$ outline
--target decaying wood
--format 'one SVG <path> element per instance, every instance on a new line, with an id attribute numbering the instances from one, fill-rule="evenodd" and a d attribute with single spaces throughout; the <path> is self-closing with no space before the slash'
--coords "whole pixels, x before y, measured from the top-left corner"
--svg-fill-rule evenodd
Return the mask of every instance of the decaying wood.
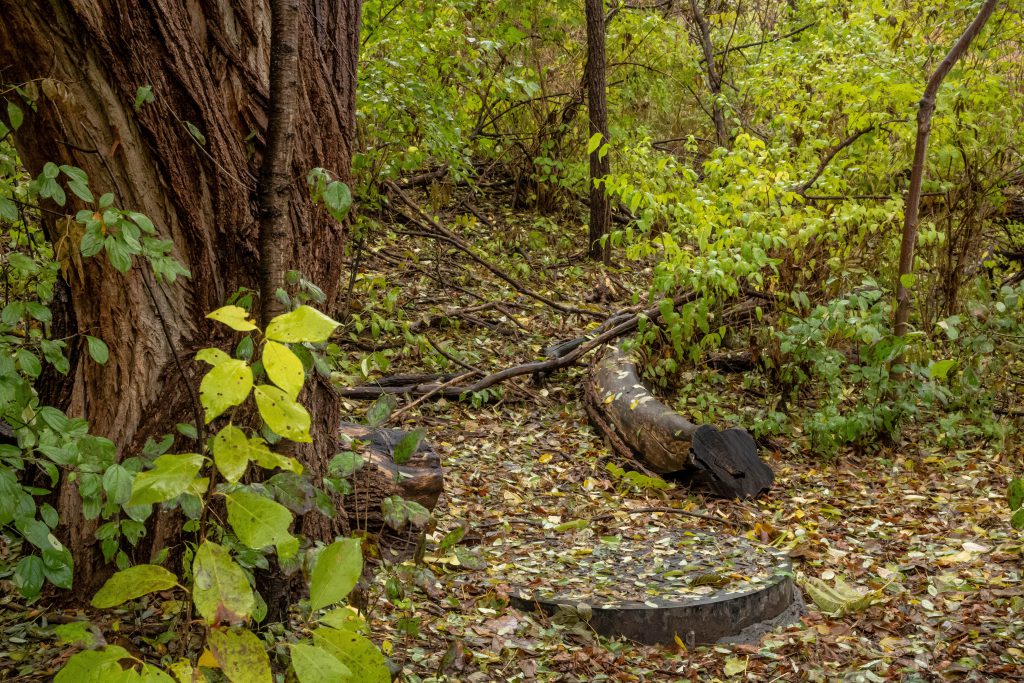
<path id="1" fill-rule="evenodd" d="M 632 359 L 618 345 L 608 348 L 600 359 L 592 364 L 586 395 L 587 410 L 599 431 L 604 434 L 615 451 L 639 460 L 652 470 L 661 474 L 680 474 L 707 488 L 716 495 L 723 497 L 755 497 L 769 490 L 774 477 L 772 470 L 758 458 L 754 441 L 744 430 L 735 429 L 719 430 L 712 426 L 695 424 L 657 399 L 641 382 Z"/>
<path id="2" fill-rule="evenodd" d="M 406 500 L 416 502 L 429 509 L 433 509 L 443 489 L 443 473 L 440 458 L 426 439 L 422 439 L 408 461 L 402 464 L 395 464 L 393 455 L 395 447 L 407 433 L 398 429 L 374 429 L 364 425 L 349 423 L 341 423 L 340 434 L 356 442 L 352 449 L 363 457 L 365 464 L 353 477 L 352 501 L 349 513 L 354 526 L 373 531 L 383 528 L 384 522 L 381 504 L 385 498 L 396 495 Z"/>

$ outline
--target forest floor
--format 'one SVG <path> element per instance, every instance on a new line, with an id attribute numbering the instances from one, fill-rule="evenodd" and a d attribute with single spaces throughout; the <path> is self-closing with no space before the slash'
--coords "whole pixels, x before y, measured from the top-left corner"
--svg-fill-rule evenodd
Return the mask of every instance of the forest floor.
<path id="1" fill-rule="evenodd" d="M 525 378 L 504 385 L 501 400 L 476 407 L 451 401 L 426 402 L 403 414 L 401 427 L 427 427 L 430 442 L 443 458 L 446 490 L 435 511 L 437 529 L 429 535 L 423 568 L 410 577 L 410 565 L 397 565 L 379 575 L 369 593 L 369 621 L 403 681 L 834 681 L 1024 680 L 1024 542 L 1009 526 L 1005 500 L 1006 481 L 1021 466 L 1022 446 L 982 444 L 950 451 L 918 438 L 911 424 L 900 442 L 867 455 L 841 453 L 829 462 L 811 457 L 781 437 L 760 453 L 776 472 L 775 488 L 756 502 L 715 500 L 677 485 L 664 491 L 629 488 L 607 471 L 607 463 L 632 468 L 612 455 L 587 422 L 579 391 L 586 369 L 579 366 L 555 373 L 538 387 Z M 550 539 L 552 543 L 586 542 L 589 530 L 556 532 L 553 527 L 568 521 L 607 515 L 595 532 L 626 536 L 638 528 L 692 528 L 701 522 L 677 514 L 629 512 L 648 507 L 677 507 L 717 518 L 715 528 L 787 551 L 798 577 L 843 578 L 856 587 L 880 591 L 876 604 L 840 617 L 818 612 L 810 598 L 798 623 L 771 631 L 759 643 L 652 647 L 597 637 L 582 624 L 564 624 L 511 608 L 502 563 L 483 562 L 483 553 L 507 540 Z M 355 296 L 366 315 L 394 288 L 398 313 L 413 321 L 494 300 L 504 305 L 464 316 L 457 325 L 432 328 L 433 340 L 462 361 L 488 371 L 538 357 L 544 345 L 580 334 L 592 321 L 563 316 L 520 295 L 451 251 L 389 231 L 369 244 Z M 547 219 L 521 218 L 509 208 L 474 209 L 497 227 L 486 227 L 462 209 L 445 216 L 464 236 L 497 235 L 480 251 L 543 293 L 599 291 L 604 278 L 570 249 L 583 232 L 560 241 Z M 83 615 L 58 611 L 45 601 L 23 606 L 8 582 L 0 580 L 0 680 L 46 680 L 75 649 L 55 641 L 53 625 Z M 156 597 L 142 614 L 88 614 L 111 637 L 156 660 L 176 644 L 161 634 L 174 617 L 176 599 Z M 436 354 L 409 348 L 394 353 L 391 367 L 377 373 L 450 370 Z M 460 526 L 467 530 L 459 546 L 441 553 L 437 545 L 446 533 Z M 623 288 L 643 292 L 644 271 L 615 274 Z M 618 299 L 599 304 L 610 313 L 632 302 L 620 291 Z M 367 404 L 350 400 L 345 407 L 352 416 L 365 412 Z M 418 264 L 394 276 L 396 259 Z M 366 351 L 350 354 L 353 374 Z M 392 574 L 407 577 L 389 589 L 384 584 Z M 400 336 L 383 334 L 376 343 L 386 346 Z"/>

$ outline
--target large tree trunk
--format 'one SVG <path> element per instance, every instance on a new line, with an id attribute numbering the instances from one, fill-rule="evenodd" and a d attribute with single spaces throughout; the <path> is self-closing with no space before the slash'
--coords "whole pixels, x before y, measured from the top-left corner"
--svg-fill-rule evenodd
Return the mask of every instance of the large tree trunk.
<path id="1" fill-rule="evenodd" d="M 601 143 L 590 155 L 590 176 L 589 199 L 590 212 L 589 233 L 589 254 L 592 259 L 602 259 L 607 265 L 610 255 L 610 241 L 608 237 L 611 215 L 609 202 L 603 180 L 610 172 L 610 162 L 607 154 L 601 154 L 602 147 L 608 140 L 608 119 L 606 86 L 605 23 L 604 6 L 602 0 L 585 0 L 587 47 L 586 77 L 588 96 L 589 131 L 591 136 L 600 133 L 602 137 Z"/>
<path id="2" fill-rule="evenodd" d="M 154 221 L 162 238 L 173 239 L 176 255 L 193 275 L 175 285 L 158 284 L 141 261 L 124 277 L 100 257 L 84 260 L 66 257 L 66 276 L 72 295 L 74 333 L 88 333 L 106 340 L 112 350 L 108 364 L 74 363 L 67 412 L 88 418 L 93 432 L 113 439 L 123 456 L 138 454 L 147 437 L 172 432 L 175 422 L 191 421 L 196 412 L 193 389 L 201 371 L 191 359 L 196 349 L 217 342 L 212 325 L 202 317 L 240 287 L 258 288 L 257 184 L 266 129 L 271 15 L 262 0 L 0 0 L 0 62 L 6 83 L 61 82 L 65 88 L 28 87 L 40 94 L 15 140 L 26 167 L 37 174 L 46 161 L 74 164 L 88 172 L 94 193 L 113 192 L 118 206 L 143 212 Z M 344 229 L 310 204 L 303 179 L 310 168 L 323 165 L 344 181 L 349 178 L 354 131 L 354 108 L 360 0 L 302 0 L 298 36 L 300 54 L 295 121 L 303 134 L 294 138 L 290 161 L 289 241 L 281 263 L 300 270 L 334 301 L 341 269 Z M 311 381 L 302 399 L 313 415 L 313 444 L 299 453 L 309 470 L 322 474 L 334 449 L 340 408 L 326 385 Z M 61 513 L 67 541 L 76 558 L 76 589 L 88 592 L 100 577 L 92 524 L 83 524 L 74 487 L 62 488 Z M 66 239 L 73 254 L 78 248 L 74 222 L 49 219 L 46 227 L 55 245 Z M 338 529 L 325 519 L 305 519 L 304 532 L 327 539 Z M 155 100 L 134 111 L 137 88 L 150 84 Z M 65 210 L 71 216 L 83 206 L 75 200 Z M 196 450 L 179 436 L 176 449 Z M 174 537 L 157 529 L 159 539 Z"/>

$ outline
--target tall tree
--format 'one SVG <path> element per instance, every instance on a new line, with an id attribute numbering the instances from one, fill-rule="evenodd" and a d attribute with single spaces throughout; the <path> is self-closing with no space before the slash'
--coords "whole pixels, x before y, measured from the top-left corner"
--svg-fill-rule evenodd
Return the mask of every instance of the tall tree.
<path id="1" fill-rule="evenodd" d="M 948 74 L 980 32 L 998 5 L 998 0 L 986 0 L 975 18 L 931 75 L 919 104 L 914 157 L 910 181 L 905 202 L 905 216 L 896 287 L 897 291 L 897 306 L 894 316 L 895 333 L 902 336 L 907 333 L 910 308 L 909 282 L 912 271 L 919 224 L 919 210 L 932 118 L 936 107 L 938 90 Z"/>
<path id="2" fill-rule="evenodd" d="M 697 0 L 690 0 L 692 19 L 696 28 L 703 54 L 707 72 L 706 79 L 712 98 L 712 108 L 711 112 L 716 132 L 716 143 L 721 146 L 727 144 L 728 136 L 725 124 L 724 112 L 720 101 L 723 79 L 720 67 L 716 62 L 716 57 L 711 39 L 711 29 L 703 10 L 699 6 Z"/>
<path id="3" fill-rule="evenodd" d="M 592 259 L 603 259 L 606 264 L 610 257 L 610 242 L 607 238 L 610 226 L 610 204 L 602 181 L 610 172 L 610 161 L 603 147 L 608 138 L 608 121 L 606 87 L 606 32 L 603 0 L 585 0 L 587 47 L 586 77 L 588 97 L 589 130 L 591 138 L 597 134 L 601 135 L 601 144 L 597 145 L 589 154 L 590 170 L 589 205 L 590 209 L 589 236 L 589 254 Z"/>
<path id="4" fill-rule="evenodd" d="M 110 341 L 111 353 L 106 366 L 77 362 L 85 349 L 72 348 L 72 370 L 61 392 L 63 409 L 88 419 L 94 433 L 112 438 L 122 455 L 138 454 L 148 437 L 174 432 L 174 425 L 196 414 L 194 387 L 202 370 L 191 360 L 195 350 L 219 341 L 205 316 L 241 287 L 260 290 L 260 225 L 269 226 L 270 246 L 279 261 L 271 265 L 272 278 L 287 268 L 298 268 L 334 302 L 340 275 L 344 228 L 310 204 L 303 180 L 310 167 L 325 167 L 343 181 L 350 176 L 361 0 L 287 0 L 277 3 L 296 26 L 288 58 L 296 63 L 288 108 L 303 133 L 275 148 L 275 134 L 266 130 L 279 113 L 268 105 L 271 14 L 267 0 L 0 0 L 0 61 L 4 83 L 22 84 L 30 105 L 15 142 L 29 171 L 37 174 L 48 160 L 84 168 L 96 193 L 112 192 L 118 205 L 148 214 L 193 277 L 174 286 L 161 286 L 141 262 L 123 277 L 106 260 L 63 258 L 72 311 L 58 337 L 86 333 Z M 299 453 L 309 471 L 321 475 L 334 448 L 339 412 L 337 400 L 324 382 L 310 382 L 302 400 L 313 416 L 313 443 Z M 99 577 L 93 525 L 83 522 L 75 486 L 63 485 L 60 502 L 64 537 L 76 558 L 76 588 L 88 591 Z M 46 214 L 45 228 L 54 244 L 77 243 L 81 234 L 76 223 Z M 330 519 L 306 516 L 303 531 L 314 538 L 329 538 L 338 530 Z M 158 519 L 153 535 L 157 546 L 173 536 L 173 522 Z M 259 196 L 261 167 L 273 170 L 272 192 Z M 83 204 L 62 209 L 73 216 Z M 179 443 L 181 450 L 195 450 L 195 444 Z"/>

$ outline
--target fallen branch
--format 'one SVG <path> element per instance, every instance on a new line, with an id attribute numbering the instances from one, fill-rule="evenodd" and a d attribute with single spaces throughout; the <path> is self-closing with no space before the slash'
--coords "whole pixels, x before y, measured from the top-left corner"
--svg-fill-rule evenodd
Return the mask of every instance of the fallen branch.
<path id="1" fill-rule="evenodd" d="M 589 352 L 609 341 L 629 333 L 636 329 L 641 318 L 652 318 L 660 315 L 660 308 L 656 306 L 634 314 L 560 356 L 518 365 L 487 375 L 471 385 L 451 386 L 437 382 L 420 382 L 403 385 L 384 386 L 382 382 L 375 386 L 370 385 L 337 389 L 341 397 L 364 400 L 375 399 L 384 394 L 409 395 L 425 395 L 456 399 L 466 394 L 479 392 L 506 380 L 519 376 L 550 372 L 572 365 Z M 692 300 L 696 296 L 690 293 L 678 296 L 672 301 L 676 305 Z"/>

